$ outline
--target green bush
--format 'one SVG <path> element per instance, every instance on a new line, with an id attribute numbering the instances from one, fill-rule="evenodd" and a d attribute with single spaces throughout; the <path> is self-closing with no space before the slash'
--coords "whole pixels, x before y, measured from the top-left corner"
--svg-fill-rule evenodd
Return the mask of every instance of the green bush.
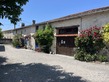
<path id="1" fill-rule="evenodd" d="M 46 53 L 49 53 L 50 51 L 50 47 L 51 49 L 52 42 L 54 38 L 53 30 L 52 26 L 47 23 L 45 27 L 44 28 L 46 29 L 42 30 L 44 29 L 39 29 L 35 34 L 34 36 L 36 41 L 41 48 L 42 51 Z"/>
<path id="2" fill-rule="evenodd" d="M 77 48 L 77 52 L 75 56 L 75 59 L 89 62 L 90 61 L 94 61 L 98 60 L 98 57 L 96 53 L 97 53 L 102 49 L 103 49 L 105 45 L 104 44 L 102 36 L 101 31 L 102 28 L 99 28 L 95 26 L 95 27 L 90 28 L 86 30 L 82 30 L 84 31 L 80 32 L 80 35 L 76 38 L 75 39 L 75 44 Z"/>
<path id="3" fill-rule="evenodd" d="M 95 54 L 91 55 L 92 62 L 93 61 L 97 61 L 98 59 L 98 55 L 96 54 Z"/>
<path id="4" fill-rule="evenodd" d="M 102 34 L 100 32 L 100 28 L 94 27 L 91 28 L 86 30 L 85 30 L 80 33 L 79 38 L 78 36 L 75 40 L 75 44 L 77 48 L 78 46 L 78 50 L 81 51 L 82 51 L 89 54 L 95 54 L 95 53 L 100 51 L 104 46 L 103 39 L 102 38 Z"/>
<path id="5" fill-rule="evenodd" d="M 86 54 L 84 59 L 86 59 L 84 60 L 88 62 L 92 61 L 92 55 L 88 54 Z"/>
<path id="6" fill-rule="evenodd" d="M 102 34 L 104 42 L 105 43 L 108 50 L 109 50 L 109 23 L 107 24 L 103 27 Z"/>
<path id="7" fill-rule="evenodd" d="M 107 56 L 101 55 L 99 55 L 98 58 L 99 61 L 103 62 L 107 62 L 108 60 Z"/>
<path id="8" fill-rule="evenodd" d="M 22 45 L 21 39 L 22 35 L 18 34 L 14 36 L 12 43 L 14 47 L 21 47 Z"/>
<path id="9" fill-rule="evenodd" d="M 84 57 L 85 55 L 86 54 L 82 51 L 78 52 L 77 52 L 74 57 L 76 57 L 74 58 L 81 61 L 85 61 Z"/>

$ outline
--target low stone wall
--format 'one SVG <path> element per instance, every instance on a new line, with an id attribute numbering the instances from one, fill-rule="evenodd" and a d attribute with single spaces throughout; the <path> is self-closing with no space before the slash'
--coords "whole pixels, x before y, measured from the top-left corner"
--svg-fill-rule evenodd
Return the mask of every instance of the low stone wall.
<path id="1" fill-rule="evenodd" d="M 12 39 L 0 39 L 0 44 L 11 44 L 12 43 Z"/>

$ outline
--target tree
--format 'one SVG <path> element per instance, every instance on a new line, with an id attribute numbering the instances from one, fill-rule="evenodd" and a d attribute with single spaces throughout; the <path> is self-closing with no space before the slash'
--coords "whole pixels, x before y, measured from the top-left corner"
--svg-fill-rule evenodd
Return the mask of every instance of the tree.
<path id="1" fill-rule="evenodd" d="M 53 29 L 51 25 L 47 23 L 44 30 L 42 29 L 40 29 L 36 32 L 35 37 L 36 42 L 39 44 L 42 49 L 42 51 L 47 52 L 45 53 L 49 53 L 51 45 L 52 45 L 52 42 L 54 37 L 53 33 Z"/>
<path id="2" fill-rule="evenodd" d="M 3 33 L 1 27 L 0 29 L 0 39 L 4 38 L 3 37 Z"/>
<path id="3" fill-rule="evenodd" d="M 5 18 L 6 20 L 6 18 L 10 20 L 10 22 L 14 24 L 14 25 L 18 24 L 16 23 L 22 19 L 18 17 L 20 16 L 20 15 L 23 10 L 22 6 L 25 5 L 27 5 L 25 4 L 29 1 L 27 0 L 0 0 L 0 18 L 3 19 Z"/>

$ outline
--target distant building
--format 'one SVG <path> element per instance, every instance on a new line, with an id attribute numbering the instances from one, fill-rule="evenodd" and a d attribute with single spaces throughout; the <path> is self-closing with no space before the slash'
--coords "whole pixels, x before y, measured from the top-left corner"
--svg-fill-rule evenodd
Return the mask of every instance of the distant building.
<path id="1" fill-rule="evenodd" d="M 36 31 L 36 27 L 40 29 L 43 29 L 43 26 L 47 24 L 45 23 L 50 23 L 54 28 L 54 34 L 55 36 L 52 47 L 51 48 L 54 53 L 60 54 L 73 55 L 74 51 L 74 47 L 75 47 L 74 43 L 74 39 L 77 35 L 78 37 L 79 32 L 82 30 L 89 28 L 93 26 L 97 26 L 101 27 L 108 23 L 109 23 L 109 6 L 107 7 L 105 7 L 91 10 L 75 14 L 70 15 L 60 18 L 44 22 L 28 26 L 24 26 L 24 27 L 13 30 L 11 30 L 11 32 L 14 34 L 8 33 L 10 32 L 10 30 L 8 31 L 4 31 L 5 38 L 6 37 L 11 37 L 9 36 L 14 37 L 12 36 L 16 34 L 17 31 L 17 33 L 21 33 L 27 36 L 27 35 L 33 33 L 33 35 Z M 10 34 L 10 36 L 5 33 L 8 32 L 6 33 Z M 25 31 L 26 29 L 26 33 Z"/>

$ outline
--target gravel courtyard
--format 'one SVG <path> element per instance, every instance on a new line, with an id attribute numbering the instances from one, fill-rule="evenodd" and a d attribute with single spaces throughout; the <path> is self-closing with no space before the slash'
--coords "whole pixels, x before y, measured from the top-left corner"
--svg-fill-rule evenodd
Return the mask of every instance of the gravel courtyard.
<path id="1" fill-rule="evenodd" d="M 102 64 L 81 62 L 76 60 L 72 57 L 61 55 L 54 54 L 56 55 L 40 53 L 31 50 L 25 49 L 16 49 L 9 45 L 5 45 L 5 47 L 6 48 L 2 49 L 3 47 L 4 46 L 0 47 L 0 82 L 109 82 L 109 65 Z"/>

